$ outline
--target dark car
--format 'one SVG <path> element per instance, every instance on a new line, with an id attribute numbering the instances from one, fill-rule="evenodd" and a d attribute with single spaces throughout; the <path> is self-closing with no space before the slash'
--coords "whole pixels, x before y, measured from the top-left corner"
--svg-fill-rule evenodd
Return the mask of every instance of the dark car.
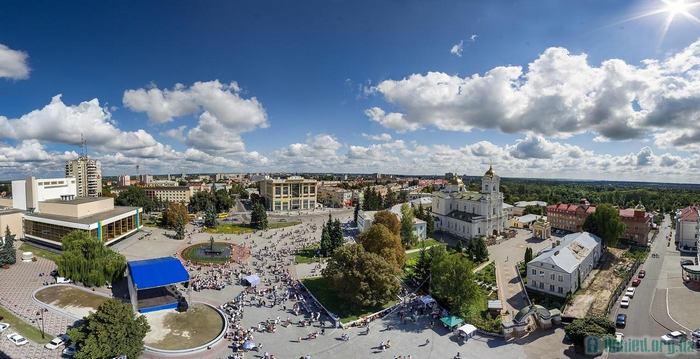
<path id="1" fill-rule="evenodd" d="M 639 278 L 635 278 L 632 282 L 632 286 L 635 287 L 639 286 L 640 282 L 641 284 L 641 279 Z"/>
<path id="2" fill-rule="evenodd" d="M 640 278 L 644 278 L 646 273 L 646 271 L 644 270 L 640 270 L 637 277 Z"/>
<path id="3" fill-rule="evenodd" d="M 625 314 L 618 314 L 616 320 L 616 327 L 625 327 L 626 325 L 626 321 L 627 315 Z"/>

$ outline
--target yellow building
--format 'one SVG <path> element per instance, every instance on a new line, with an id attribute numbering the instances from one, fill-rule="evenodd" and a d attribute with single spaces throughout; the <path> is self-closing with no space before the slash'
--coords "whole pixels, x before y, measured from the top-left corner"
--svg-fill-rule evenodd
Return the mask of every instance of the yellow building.
<path id="1" fill-rule="evenodd" d="M 291 176 L 285 179 L 275 178 L 277 179 L 267 178 L 258 182 L 260 196 L 264 199 L 267 210 L 274 211 L 305 210 L 315 209 L 317 200 L 317 181 L 312 179 L 308 179 L 298 176 Z"/>

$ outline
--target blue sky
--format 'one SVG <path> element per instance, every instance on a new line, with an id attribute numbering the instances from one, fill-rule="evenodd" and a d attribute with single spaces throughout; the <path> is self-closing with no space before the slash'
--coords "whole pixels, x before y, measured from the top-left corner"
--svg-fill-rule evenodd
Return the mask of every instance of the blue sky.
<path id="1" fill-rule="evenodd" d="M 6 155 L 0 155 L 0 167 L 7 177 L 58 172 L 64 159 L 74 156 L 76 137 L 65 129 L 85 132 L 92 155 L 102 160 L 105 174 L 134 173 L 136 163 L 155 173 L 191 171 L 337 171 L 434 174 L 455 170 L 473 175 L 491 161 L 506 176 L 636 179 L 698 182 L 700 91 L 692 85 L 698 74 L 700 25 L 679 12 L 662 38 L 668 11 L 626 22 L 631 17 L 666 7 L 661 0 L 642 1 L 271 1 L 67 2 L 4 2 L 0 14 L 0 42 L 11 56 L 0 56 L 0 144 Z M 480 84 L 469 80 L 503 66 L 511 66 L 504 79 Z M 541 73 L 530 72 L 528 65 L 541 58 Z M 624 66 L 602 68 L 609 59 L 619 59 Z M 517 88 L 517 93 L 501 93 L 503 82 Z M 466 99 L 440 93 L 464 90 Z M 629 99 L 638 99 L 643 107 L 633 111 Z M 687 12 L 700 17 L 700 6 L 691 6 Z M 640 63 L 654 58 L 661 66 Z M 56 94 L 63 97 L 47 108 Z M 195 83 L 210 84 L 193 91 Z M 521 66 L 521 73 L 512 73 L 513 66 Z M 135 91 L 128 100 L 124 92 Z"/>

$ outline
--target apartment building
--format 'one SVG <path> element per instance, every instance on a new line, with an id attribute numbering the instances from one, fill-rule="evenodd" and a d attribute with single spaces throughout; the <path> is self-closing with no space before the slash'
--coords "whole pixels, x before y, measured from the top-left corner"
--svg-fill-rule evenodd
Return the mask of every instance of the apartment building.
<path id="1" fill-rule="evenodd" d="M 583 199 L 577 204 L 566 204 L 562 203 L 550 205 L 547 208 L 547 216 L 552 228 L 573 232 L 580 232 L 587 217 L 591 214 L 595 212 L 596 207 L 591 205 L 587 200 Z"/>
<path id="2" fill-rule="evenodd" d="M 86 156 L 81 156 L 77 159 L 67 161 L 65 167 L 65 177 L 72 177 L 76 179 L 77 193 L 77 197 L 98 197 L 102 195 L 102 181 L 101 166 L 99 161 L 92 159 L 90 159 Z"/>

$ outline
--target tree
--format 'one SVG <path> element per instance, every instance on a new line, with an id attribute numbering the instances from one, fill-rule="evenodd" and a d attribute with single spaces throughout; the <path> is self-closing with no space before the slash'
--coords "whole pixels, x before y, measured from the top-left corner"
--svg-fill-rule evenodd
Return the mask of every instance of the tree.
<path id="1" fill-rule="evenodd" d="M 624 232 L 625 226 L 620 219 L 618 209 L 608 204 L 602 204 L 597 206 L 595 212 L 589 215 L 586 219 L 583 225 L 583 230 L 594 234 L 601 238 L 604 246 L 614 246 L 617 242 L 619 238 Z"/>
<path id="2" fill-rule="evenodd" d="M 360 205 L 359 201 L 358 201 L 355 206 L 354 213 L 354 222 L 356 226 L 358 222 L 358 218 L 360 209 Z"/>
<path id="3" fill-rule="evenodd" d="M 190 199 L 190 205 L 192 212 L 199 212 L 204 211 L 208 209 L 210 205 L 215 205 L 215 200 L 212 194 L 204 191 L 201 191 L 194 194 Z"/>
<path id="4" fill-rule="evenodd" d="M 251 218 L 250 223 L 253 228 L 261 230 L 264 230 L 268 228 L 268 223 L 267 214 L 265 209 L 263 205 L 259 202 L 254 204 L 251 214 Z"/>
<path id="5" fill-rule="evenodd" d="M 440 251 L 444 252 L 444 246 L 433 246 L 427 249 L 423 245 L 420 250 L 418 258 L 412 274 L 413 279 L 418 283 L 421 287 L 427 283 L 431 275 L 431 271 L 433 259 L 441 255 Z"/>
<path id="6" fill-rule="evenodd" d="M 360 234 L 359 241 L 363 246 L 366 251 L 379 255 L 393 268 L 396 273 L 401 272 L 405 263 L 405 251 L 397 234 L 393 233 L 382 224 L 373 223 L 367 230 Z"/>
<path id="7" fill-rule="evenodd" d="M 184 204 L 178 203 L 170 203 L 164 212 L 163 219 L 164 225 L 175 230 L 176 232 L 176 239 L 180 240 L 184 239 L 184 234 L 185 226 L 189 218 L 187 209 Z"/>
<path id="8" fill-rule="evenodd" d="M 334 222 L 329 220 L 329 231 L 332 247 L 332 251 L 342 246 L 344 243 L 343 233 L 341 224 L 339 220 L 335 218 Z"/>
<path id="9" fill-rule="evenodd" d="M 479 291 L 474 279 L 473 266 L 472 262 L 465 257 L 459 254 L 447 254 L 443 246 L 431 247 L 436 249 L 432 255 L 431 279 L 430 284 L 431 294 L 449 307 L 451 311 L 463 313 L 468 311 L 469 306 L 473 301 L 479 297 Z"/>
<path id="10" fill-rule="evenodd" d="M 396 298 L 400 288 L 399 282 L 392 267 L 379 255 L 365 251 L 361 244 L 353 244 L 340 247 L 328 261 L 326 268 L 322 272 L 324 277 L 329 279 L 336 294 L 352 306 L 381 306 Z"/>
<path id="11" fill-rule="evenodd" d="M 433 216 L 430 213 L 430 211 L 428 211 L 426 216 L 424 220 L 426 221 L 426 235 L 429 237 L 433 236 L 435 224 Z"/>
<path id="12" fill-rule="evenodd" d="M 583 348 L 585 338 L 589 336 L 596 336 L 602 339 L 607 336 L 613 336 L 615 332 L 615 326 L 613 322 L 604 317 L 583 317 L 585 318 L 574 319 L 569 325 L 565 327 L 565 333 L 573 343 L 577 351 L 581 351 Z"/>
<path id="13" fill-rule="evenodd" d="M 373 224 L 382 224 L 393 233 L 398 236 L 401 230 L 401 225 L 396 215 L 387 210 L 383 210 L 377 212 L 374 217 Z"/>
<path id="14" fill-rule="evenodd" d="M 325 257 L 329 256 L 332 252 L 333 247 L 327 224 L 322 227 L 322 231 L 320 243 L 320 250 L 321 256 Z"/>
<path id="15" fill-rule="evenodd" d="M 135 314 L 130 304 L 124 304 L 115 299 L 110 299 L 98 307 L 94 313 L 90 313 L 79 325 L 69 330 L 69 337 L 76 347 L 75 359 L 108 358 L 112 358 L 124 355 L 128 358 L 137 358 L 142 354 L 144 346 L 144 337 L 151 328 L 144 316 Z"/>
<path id="16" fill-rule="evenodd" d="M 13 245 L 15 237 L 11 232 L 8 225 L 5 230 L 5 234 L 2 242 L 0 248 L 0 265 L 12 264 L 16 264 L 16 253 L 15 249 Z"/>
<path id="17" fill-rule="evenodd" d="M 525 251 L 524 258 L 524 263 L 526 264 L 533 260 L 533 251 L 531 247 L 527 247 Z"/>
<path id="18" fill-rule="evenodd" d="M 120 206 L 125 206 L 142 207 L 145 212 L 150 212 L 154 209 L 155 205 L 154 201 L 147 197 L 145 192 L 142 188 L 134 186 L 129 186 L 125 191 L 120 192 L 114 203 Z"/>
<path id="19" fill-rule="evenodd" d="M 126 269 L 126 260 L 124 256 L 107 248 L 104 244 L 93 238 L 86 231 L 76 230 L 68 234 L 62 238 L 63 252 L 56 262 L 59 274 L 64 277 L 69 278 L 76 282 L 81 282 L 86 286 L 101 286 L 108 282 L 114 282 L 123 276 Z"/>
<path id="20" fill-rule="evenodd" d="M 474 259 L 474 261 L 479 263 L 483 262 L 487 260 L 489 256 L 487 247 L 482 236 L 470 239 L 470 243 L 472 243 L 472 252 Z"/>
<path id="21" fill-rule="evenodd" d="M 415 245 L 417 241 L 417 237 L 414 232 L 414 222 L 415 218 L 412 210 L 407 203 L 401 204 L 401 209 L 402 217 L 400 223 L 400 235 L 403 246 L 407 249 L 411 248 Z"/>
<path id="22" fill-rule="evenodd" d="M 398 203 L 397 194 L 393 191 L 389 190 L 386 195 L 384 199 L 383 206 L 382 204 L 381 208 L 390 208 Z"/>
<path id="23" fill-rule="evenodd" d="M 220 189 L 215 192 L 214 196 L 214 200 L 217 212 L 221 213 L 228 212 L 233 205 L 233 201 L 229 194 L 229 192 L 224 189 Z"/>
<path id="24" fill-rule="evenodd" d="M 204 225 L 207 227 L 216 227 L 217 225 L 217 213 L 215 207 L 213 203 L 209 203 L 209 205 L 206 210 L 205 212 Z"/>

